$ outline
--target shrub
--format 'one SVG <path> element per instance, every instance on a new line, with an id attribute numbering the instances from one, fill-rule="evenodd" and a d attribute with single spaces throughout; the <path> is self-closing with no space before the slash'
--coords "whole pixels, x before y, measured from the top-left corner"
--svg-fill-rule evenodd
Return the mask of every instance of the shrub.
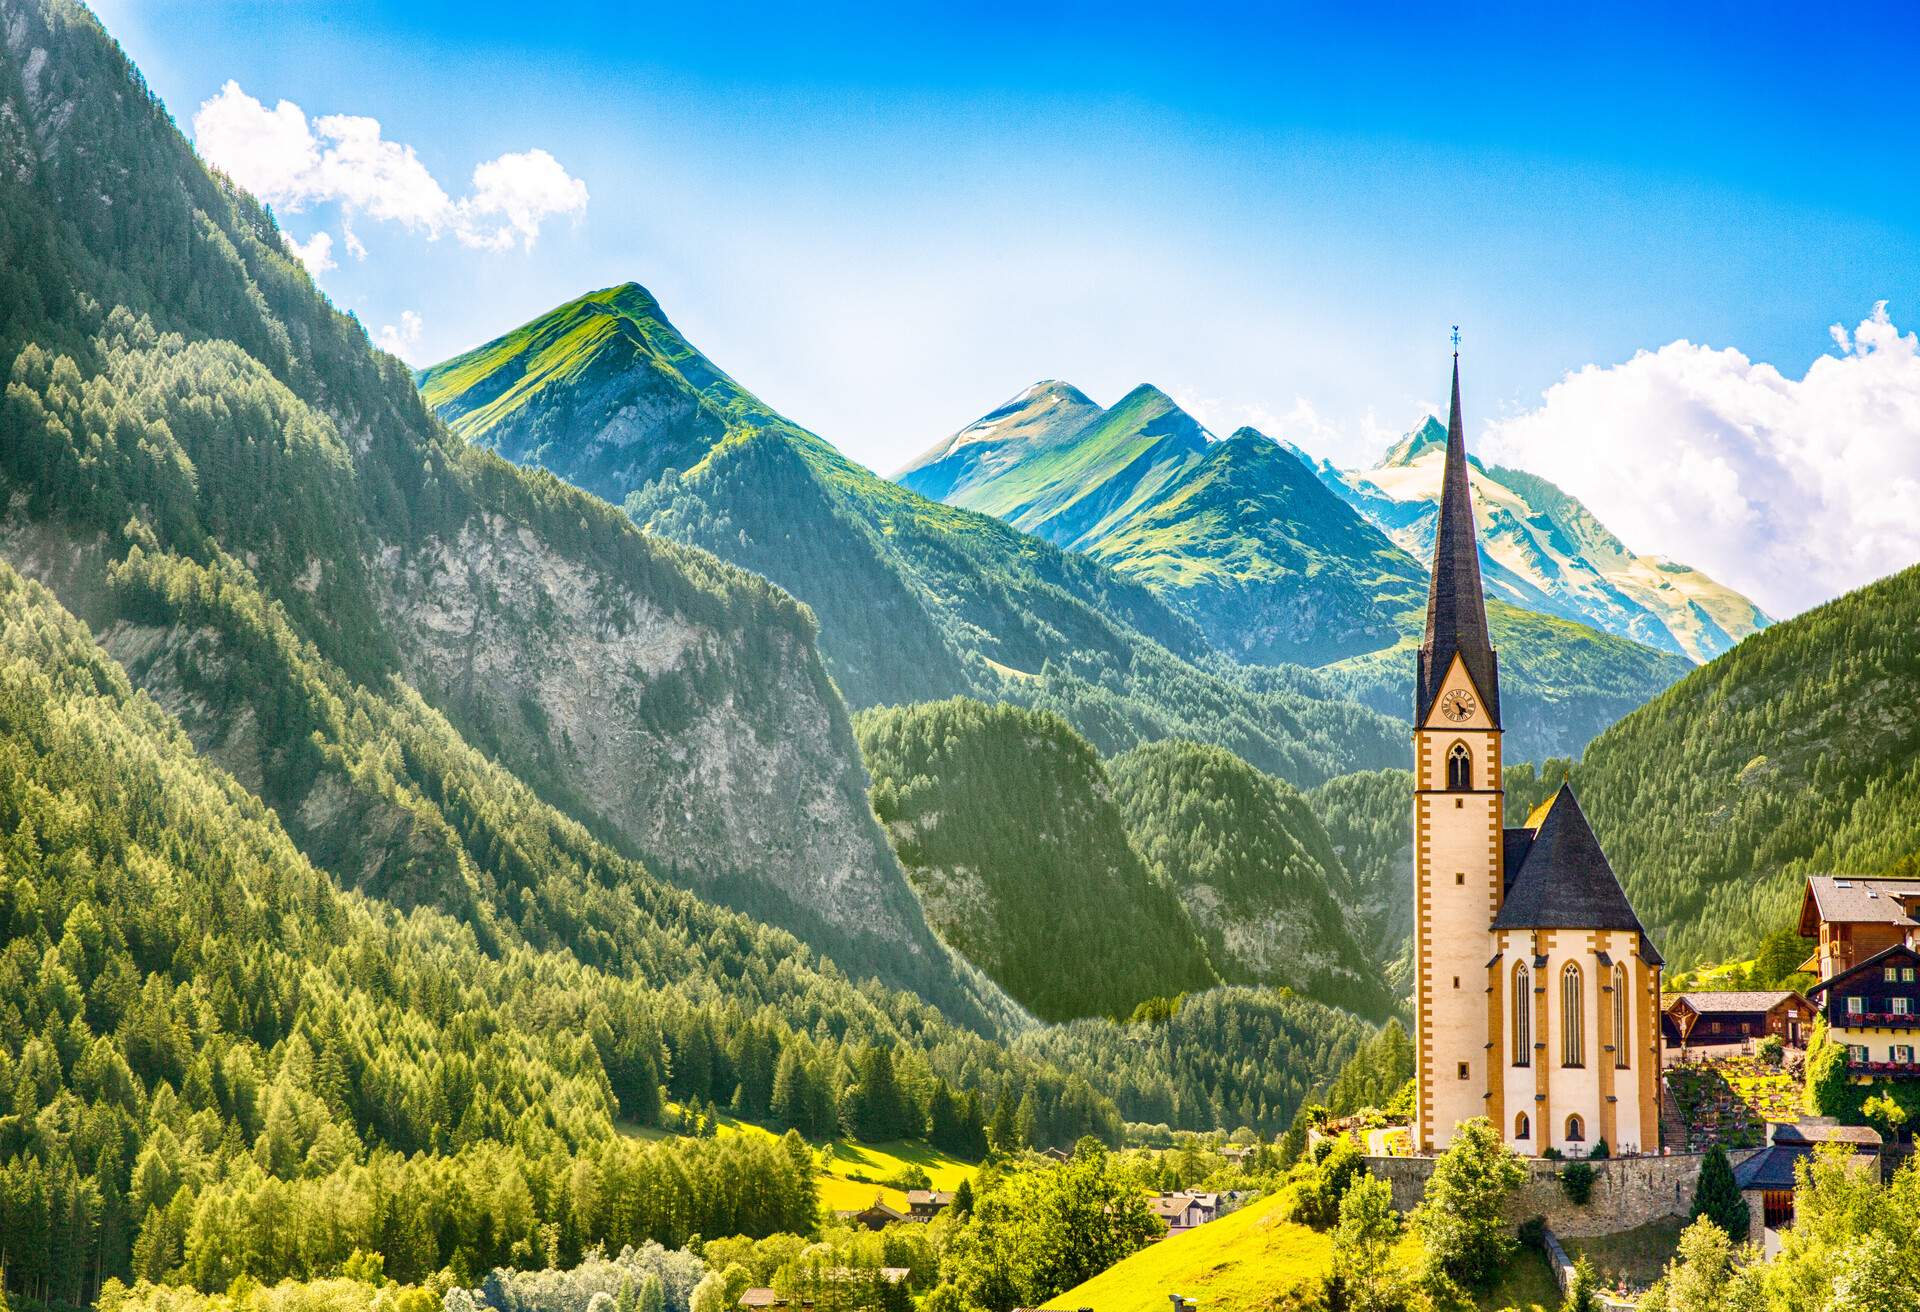
<path id="1" fill-rule="evenodd" d="M 1785 1048 L 1784 1041 L 1779 1035 L 1769 1034 L 1761 1039 L 1756 1046 L 1756 1055 L 1763 1061 L 1776 1067 L 1782 1064 Z"/>
<path id="2" fill-rule="evenodd" d="M 1576 1161 L 1567 1165 L 1559 1174 L 1559 1179 L 1569 1199 L 1577 1205 L 1585 1205 L 1590 1199 L 1595 1170 L 1587 1161 Z"/>
<path id="3" fill-rule="evenodd" d="M 1523 1246 L 1533 1251 L 1544 1251 L 1545 1245 L 1546 1226 L 1544 1217 L 1536 1216 L 1521 1222 L 1518 1228 L 1518 1239 Z"/>

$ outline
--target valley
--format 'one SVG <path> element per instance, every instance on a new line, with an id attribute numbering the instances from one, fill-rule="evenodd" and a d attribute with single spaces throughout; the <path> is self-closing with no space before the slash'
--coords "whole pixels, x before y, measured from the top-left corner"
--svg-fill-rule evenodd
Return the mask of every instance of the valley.
<path id="1" fill-rule="evenodd" d="M 1854 1058 L 1818 1028 L 1801 1065 L 1744 1053 L 1724 1065 L 1761 1092 L 1733 1110 L 1710 1075 L 1661 1071 L 1666 991 L 1804 986 L 1801 891 L 1814 873 L 1920 877 L 1920 565 L 1779 620 L 1706 572 L 1628 544 L 1547 479 L 1468 455 L 1457 352 L 1450 421 L 1425 418 L 1368 469 L 1342 469 L 1254 426 L 1219 436 L 1153 383 L 1106 404 L 1059 378 L 1034 383 L 887 478 L 748 388 L 769 362 L 712 328 L 729 303 L 675 305 L 682 322 L 749 365 L 738 378 L 700 350 L 643 284 L 502 280 L 483 305 L 550 306 L 437 363 L 414 364 L 420 320 L 373 330 L 350 295 L 377 223 L 446 259 L 533 259 L 541 219 L 585 224 L 586 187 L 541 148 L 499 155 L 453 195 L 374 119 L 221 90 L 218 108 L 309 134 L 292 181 L 215 164 L 219 117 L 187 134 L 120 41 L 78 0 L 0 0 L 0 1312 L 998 1312 L 1159 1307 L 1184 1292 L 1204 1311 L 1512 1307 L 1558 1300 L 1544 1219 L 1601 1176 L 1599 1216 L 1665 1169 L 1663 1115 L 1704 1159 L 1643 1231 L 1640 1284 L 1707 1272 L 1754 1298 L 1885 1274 L 1838 1234 L 1911 1235 L 1918 1166 L 1869 1181 L 1828 1160 L 1798 1183 L 1799 1238 L 1772 1264 L 1741 1253 L 1705 1149 L 1756 1149 L 1767 1117 L 1804 1105 L 1911 1137 L 1898 1052 Z M 360 166 L 421 186 L 411 219 L 342 193 L 338 249 L 309 206 Z M 590 276 L 697 291 L 668 242 Z M 1597 1221 L 1570 1251 L 1615 1260 L 1633 1243 Z"/>

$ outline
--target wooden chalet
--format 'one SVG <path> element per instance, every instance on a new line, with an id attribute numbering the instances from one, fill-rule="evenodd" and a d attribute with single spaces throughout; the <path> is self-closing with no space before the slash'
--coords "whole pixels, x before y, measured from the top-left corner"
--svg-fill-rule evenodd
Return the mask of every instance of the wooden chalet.
<path id="1" fill-rule="evenodd" d="M 1766 991 L 1692 992 L 1666 995 L 1662 1001 L 1662 1032 L 1667 1048 L 1740 1046 L 1772 1034 L 1790 1047 L 1803 1047 L 1810 1035 L 1816 1008 L 1796 991 Z"/>

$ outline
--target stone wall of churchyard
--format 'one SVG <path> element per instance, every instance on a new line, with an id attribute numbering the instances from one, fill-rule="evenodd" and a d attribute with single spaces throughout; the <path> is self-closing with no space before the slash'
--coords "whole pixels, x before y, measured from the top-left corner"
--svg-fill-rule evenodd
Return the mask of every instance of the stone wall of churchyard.
<path id="1" fill-rule="evenodd" d="M 1574 1239 L 1619 1233 L 1667 1216 L 1684 1215 L 1691 1209 L 1702 1158 L 1701 1154 L 1676 1154 L 1668 1156 L 1642 1156 L 1589 1160 L 1595 1174 L 1587 1203 L 1574 1204 L 1558 1177 L 1566 1162 L 1526 1159 L 1529 1178 L 1507 1209 L 1513 1224 L 1538 1216 L 1557 1234 Z M 1368 1157 L 1364 1159 L 1370 1172 L 1390 1183 L 1395 1208 L 1410 1211 L 1421 1199 L 1436 1159 L 1431 1157 Z M 1736 1167 L 1760 1150 L 1745 1149 L 1728 1152 L 1729 1161 Z"/>

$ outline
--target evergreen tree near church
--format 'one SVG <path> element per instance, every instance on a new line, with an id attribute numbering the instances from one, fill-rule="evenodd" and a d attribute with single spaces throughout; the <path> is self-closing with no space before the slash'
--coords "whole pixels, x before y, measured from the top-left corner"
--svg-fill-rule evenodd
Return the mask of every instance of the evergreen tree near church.
<path id="1" fill-rule="evenodd" d="M 1750 1221 L 1750 1206 L 1741 1194 L 1725 1151 L 1717 1145 L 1708 1152 L 1702 1164 L 1694 1203 L 1690 1213 L 1690 1220 L 1709 1219 L 1736 1243 L 1744 1243 L 1749 1233 Z"/>

